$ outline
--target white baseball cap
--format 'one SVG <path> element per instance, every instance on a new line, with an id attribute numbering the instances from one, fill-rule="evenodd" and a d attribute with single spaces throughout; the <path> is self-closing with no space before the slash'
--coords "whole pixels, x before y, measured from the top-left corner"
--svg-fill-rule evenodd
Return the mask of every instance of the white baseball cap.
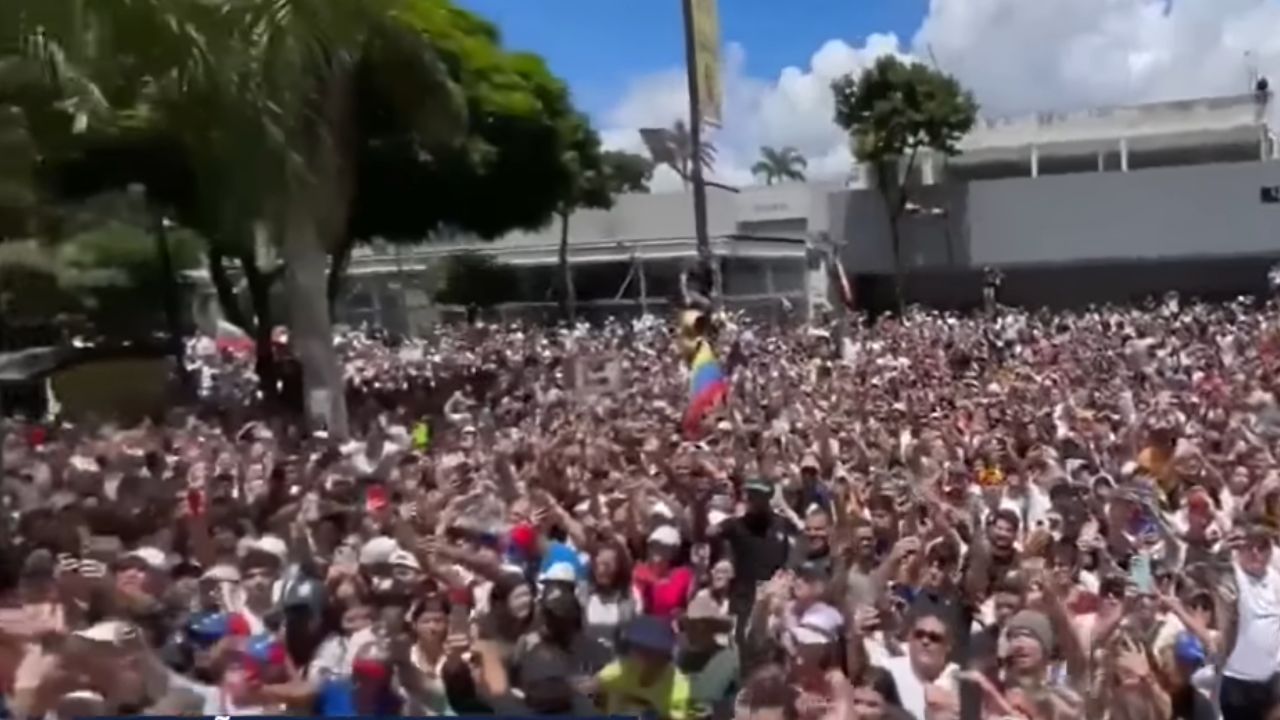
<path id="1" fill-rule="evenodd" d="M 668 525 L 663 525 L 653 530 L 649 537 L 647 542 L 668 546 L 679 546 L 681 542 L 681 537 L 679 532 L 674 526 Z"/>

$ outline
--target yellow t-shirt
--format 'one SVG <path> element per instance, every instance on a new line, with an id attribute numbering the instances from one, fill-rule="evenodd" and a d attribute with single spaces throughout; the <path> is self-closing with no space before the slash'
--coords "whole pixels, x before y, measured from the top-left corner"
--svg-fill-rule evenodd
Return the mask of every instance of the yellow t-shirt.
<path id="1" fill-rule="evenodd" d="M 605 714 L 638 716 L 655 715 L 663 720 L 690 720 L 690 684 L 688 678 L 673 665 L 661 674 L 653 684 L 641 685 L 638 671 L 626 660 L 612 662 L 597 674 Z"/>

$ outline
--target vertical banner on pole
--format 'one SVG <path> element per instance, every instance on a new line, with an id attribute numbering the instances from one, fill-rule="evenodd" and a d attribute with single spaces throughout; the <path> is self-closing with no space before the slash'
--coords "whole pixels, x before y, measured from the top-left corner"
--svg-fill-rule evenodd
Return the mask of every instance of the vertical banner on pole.
<path id="1" fill-rule="evenodd" d="M 717 0 L 690 0 L 690 17 L 692 24 L 696 90 L 698 96 L 701 121 L 718 126 L 722 123 L 722 93 L 719 56 L 720 47 Z"/>

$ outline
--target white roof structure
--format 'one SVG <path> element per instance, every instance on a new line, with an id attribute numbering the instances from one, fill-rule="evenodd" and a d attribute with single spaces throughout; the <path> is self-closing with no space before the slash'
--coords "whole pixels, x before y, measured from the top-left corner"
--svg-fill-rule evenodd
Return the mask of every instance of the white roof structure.
<path id="1" fill-rule="evenodd" d="M 1088 109 L 1070 112 L 1046 112 L 1010 117 L 980 119 L 972 132 L 960 142 L 961 154 L 951 162 L 961 167 L 991 163 L 1026 162 L 1032 147 L 1039 159 L 1095 156 L 1099 153 L 1122 152 L 1127 154 L 1196 152 L 1211 153 L 1216 149 L 1230 152 L 1256 147 L 1261 155 L 1269 153 L 1274 142 L 1268 123 L 1270 93 L 1258 92 L 1237 95 Z"/>

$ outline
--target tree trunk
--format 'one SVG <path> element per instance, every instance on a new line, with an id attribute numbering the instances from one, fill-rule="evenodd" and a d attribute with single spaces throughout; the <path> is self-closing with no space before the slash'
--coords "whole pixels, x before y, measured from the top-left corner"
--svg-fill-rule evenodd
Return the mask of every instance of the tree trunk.
<path id="1" fill-rule="evenodd" d="M 336 307 L 341 295 L 346 272 L 356 240 L 347 233 L 337 245 L 330 259 L 327 282 L 326 292 L 330 316 L 336 316 Z"/>
<path id="2" fill-rule="evenodd" d="M 576 321 L 576 293 L 574 285 L 572 268 L 569 259 L 569 213 L 562 210 L 559 214 L 561 222 L 561 235 L 558 256 L 558 260 L 561 279 L 560 308 L 563 319 L 571 325 Z"/>
<path id="3" fill-rule="evenodd" d="M 272 333 L 274 326 L 271 309 L 271 280 L 259 270 L 252 252 L 242 253 L 239 258 L 249 291 L 250 301 L 255 319 L 252 324 L 255 346 L 255 371 L 258 377 L 260 390 L 264 404 L 271 406 L 278 404 L 280 392 L 278 368 L 274 357 Z"/>
<path id="4" fill-rule="evenodd" d="M 287 202 L 281 246 L 286 265 L 284 280 L 290 319 L 290 343 L 293 354 L 300 364 L 303 375 L 303 399 L 307 417 L 314 429 L 326 429 L 332 438 L 344 441 L 349 434 L 341 370 L 333 342 L 331 321 L 326 294 L 326 273 L 327 255 L 322 247 L 308 199 L 295 193 Z"/>
<path id="5" fill-rule="evenodd" d="M 256 326 L 245 314 L 244 309 L 240 303 L 238 295 L 226 270 L 224 263 L 225 255 L 217 248 L 211 245 L 208 252 L 208 264 L 211 281 L 214 287 L 222 314 L 227 321 L 251 334 L 255 332 Z"/>
<path id="6" fill-rule="evenodd" d="M 354 91 L 354 69 L 349 60 L 338 59 L 324 80 L 321 120 L 308 155 L 309 177 L 292 180 L 280 209 L 280 244 L 286 265 L 285 288 L 289 306 L 291 348 L 302 369 L 304 407 L 312 427 L 326 429 L 332 439 L 345 440 L 350 432 L 341 364 L 333 340 L 332 320 L 328 299 L 328 256 L 347 235 L 350 209 L 354 194 Z"/>
<path id="7" fill-rule="evenodd" d="M 894 269 L 894 286 L 896 311 L 899 317 L 905 316 L 905 276 L 901 254 L 901 245 L 900 230 L 897 217 L 891 214 L 889 220 Z"/>
<path id="8" fill-rule="evenodd" d="M 905 274 L 901 249 L 901 234 L 899 221 L 908 200 L 905 186 L 898 178 L 898 158 L 884 159 L 876 164 L 877 185 L 885 205 L 888 225 L 890 230 L 894 277 L 895 308 L 899 318 L 905 314 L 906 301 L 905 296 Z M 908 174 L 915 159 L 914 151 L 907 170 Z M 896 189 L 897 196 L 893 195 Z"/>

